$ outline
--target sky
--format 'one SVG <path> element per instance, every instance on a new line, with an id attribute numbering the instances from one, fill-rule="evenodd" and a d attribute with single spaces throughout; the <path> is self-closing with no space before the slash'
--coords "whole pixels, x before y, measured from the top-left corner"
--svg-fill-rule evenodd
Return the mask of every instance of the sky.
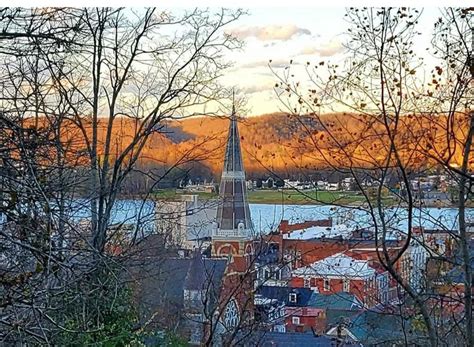
<path id="1" fill-rule="evenodd" d="M 294 65 L 300 64 L 300 70 L 307 61 L 314 63 L 324 59 L 336 63 L 342 63 L 346 56 L 342 43 L 345 39 L 344 33 L 348 27 L 348 23 L 344 21 L 345 7 L 309 7 L 295 6 L 293 7 L 277 7 L 247 8 L 249 14 L 243 17 L 228 27 L 226 31 L 235 35 L 244 41 L 244 49 L 226 54 L 226 58 L 233 62 L 234 66 L 225 73 L 221 81 L 225 86 L 234 87 L 247 97 L 249 115 L 256 115 L 285 110 L 284 106 L 279 102 L 273 89 L 277 79 L 268 66 L 270 58 L 272 67 L 278 72 L 292 60 Z M 434 22 L 439 15 L 439 9 L 431 7 L 424 9 L 418 28 L 423 32 L 415 44 L 415 50 L 421 55 L 426 55 L 426 49 L 429 45 L 430 37 Z M 305 78 L 303 73 L 300 78 Z"/>
<path id="2" fill-rule="evenodd" d="M 280 74 L 292 59 L 294 68 L 301 71 L 297 78 L 305 79 L 304 67 L 308 61 L 313 64 L 323 60 L 342 64 L 347 56 L 342 45 L 345 39 L 345 33 L 349 25 L 344 19 L 346 1 L 342 0 L 325 1 L 332 7 L 325 7 L 321 3 L 308 0 L 308 5 L 304 4 L 305 0 L 280 1 L 274 0 L 268 2 L 259 0 L 259 7 L 251 6 L 256 0 L 242 0 L 238 3 L 228 0 L 175 0 L 168 5 L 167 10 L 176 11 L 188 10 L 196 7 L 214 9 L 223 6 L 234 8 L 239 5 L 249 13 L 228 26 L 225 31 L 239 37 L 244 43 L 243 49 L 227 53 L 225 58 L 235 64 L 225 72 L 220 82 L 225 86 L 236 88 L 247 100 L 247 115 L 257 115 L 288 110 L 280 102 L 273 88 L 278 80 L 268 65 L 271 58 L 273 70 Z M 415 43 L 415 51 L 428 63 L 431 58 L 425 51 L 429 45 L 434 22 L 441 11 L 425 0 L 420 0 L 421 6 L 425 6 L 418 27 L 423 33 Z M 120 5 L 131 6 L 122 0 L 110 0 L 107 4 L 89 0 L 83 0 L 80 6 Z M 30 6 L 44 6 L 41 0 L 19 0 L 19 5 L 26 4 Z M 152 0 L 135 0 L 133 9 L 138 9 L 143 5 L 156 5 Z M 55 1 L 77 4 L 76 0 L 50 0 L 55 5 L 65 5 Z M 371 6 L 382 5 L 399 5 L 394 3 L 387 4 L 387 0 L 379 0 Z M 366 1 L 354 0 L 354 6 L 369 5 Z M 449 0 L 461 4 L 467 0 Z M 397 0 L 400 4 L 407 3 L 403 0 Z M 452 5 L 444 1 L 443 5 Z M 292 6 L 284 5 L 291 2 Z M 432 61 L 428 66 L 434 66 Z"/>

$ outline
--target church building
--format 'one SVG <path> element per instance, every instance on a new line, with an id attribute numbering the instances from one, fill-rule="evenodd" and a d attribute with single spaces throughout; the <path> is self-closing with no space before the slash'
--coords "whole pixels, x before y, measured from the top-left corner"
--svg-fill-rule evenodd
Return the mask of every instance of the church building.
<path id="1" fill-rule="evenodd" d="M 255 277 L 252 264 L 254 252 L 253 242 L 254 236 L 254 231 L 247 199 L 247 193 L 238 126 L 238 120 L 234 109 L 231 116 L 227 140 L 224 162 L 219 191 L 219 204 L 217 210 L 217 224 L 212 236 L 212 257 L 227 257 L 227 266 L 225 271 L 221 293 L 221 301 L 220 306 L 223 311 L 221 320 L 225 328 L 229 331 L 247 327 L 253 319 L 253 289 Z"/>

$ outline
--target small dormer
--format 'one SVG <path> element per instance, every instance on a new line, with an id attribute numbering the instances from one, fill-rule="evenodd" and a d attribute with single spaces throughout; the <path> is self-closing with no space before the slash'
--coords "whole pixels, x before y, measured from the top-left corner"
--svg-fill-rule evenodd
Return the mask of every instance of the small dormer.
<path id="1" fill-rule="evenodd" d="M 293 303 L 296 304 L 298 300 L 297 299 L 297 295 L 298 297 L 297 293 L 291 292 L 289 293 L 289 297 L 288 299 L 289 303 Z"/>
<path id="2" fill-rule="evenodd" d="M 241 221 L 240 221 L 237 226 L 237 228 L 239 235 L 243 235 L 245 228 L 244 223 Z"/>

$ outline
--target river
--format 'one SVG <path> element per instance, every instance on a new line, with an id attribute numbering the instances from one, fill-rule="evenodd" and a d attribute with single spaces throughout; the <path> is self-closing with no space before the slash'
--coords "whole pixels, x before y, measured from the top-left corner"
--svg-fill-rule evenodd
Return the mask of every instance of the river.
<path id="1" fill-rule="evenodd" d="M 373 223 L 368 212 L 354 207 L 343 208 L 330 205 L 289 205 L 267 204 L 250 204 L 250 210 L 255 229 L 265 233 L 275 229 L 281 219 L 286 219 L 293 223 L 300 221 L 333 218 L 336 222 L 340 222 L 361 227 L 370 227 Z M 112 216 L 111 223 L 134 223 L 138 220 L 146 224 L 153 225 L 152 221 L 155 217 L 154 212 L 154 205 L 152 201 L 143 202 L 139 200 L 118 200 L 116 204 Z M 415 209 L 413 215 L 413 226 L 421 225 L 427 228 L 437 228 L 457 229 L 457 223 L 458 211 L 454 208 L 440 208 L 429 207 L 420 209 Z M 403 230 L 407 228 L 407 210 L 401 207 L 397 208 L 385 208 L 384 212 L 392 228 Z M 89 218 L 89 212 L 85 205 L 84 208 L 75 209 L 74 218 Z M 474 219 L 474 208 L 468 208 L 467 213 L 468 219 Z"/>

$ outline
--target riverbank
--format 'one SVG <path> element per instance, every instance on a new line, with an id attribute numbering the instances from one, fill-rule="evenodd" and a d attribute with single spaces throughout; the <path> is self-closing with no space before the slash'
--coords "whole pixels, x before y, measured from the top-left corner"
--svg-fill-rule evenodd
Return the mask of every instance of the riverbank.
<path id="1" fill-rule="evenodd" d="M 325 205 L 334 204 L 352 206 L 360 206 L 365 200 L 364 196 L 356 192 L 328 191 L 297 191 L 292 189 L 276 190 L 254 190 L 248 191 L 248 202 L 255 204 L 270 204 L 305 205 Z M 180 195 L 198 195 L 200 199 L 207 200 L 216 199 L 219 195 L 214 192 L 186 192 L 174 189 L 161 190 L 154 194 L 154 198 L 158 199 L 171 200 L 180 199 Z M 387 198 L 387 202 L 394 199 Z"/>
<path id="2" fill-rule="evenodd" d="M 366 202 L 365 198 L 360 192 L 346 191 L 298 191 L 291 189 L 261 189 L 257 190 L 252 190 L 248 191 L 248 202 L 254 204 L 300 205 L 338 205 L 358 207 Z M 205 200 L 217 199 L 218 194 L 214 192 L 187 192 L 182 190 L 172 189 L 163 189 L 153 194 L 154 199 L 172 200 L 176 200 L 180 199 L 181 195 L 198 195 L 200 199 Z M 444 200 L 442 201 L 424 203 L 422 207 L 447 208 L 453 208 L 458 207 L 450 201 Z M 393 196 L 389 195 L 383 199 L 386 206 L 394 206 L 399 204 L 403 207 L 406 207 L 406 203 L 397 201 Z M 474 207 L 474 202 L 468 202 L 467 207 Z"/>
<path id="3" fill-rule="evenodd" d="M 337 205 L 352 206 L 356 207 L 360 206 L 366 202 L 365 198 L 361 193 L 348 191 L 298 191 L 291 189 L 275 190 L 263 189 L 248 191 L 247 199 L 249 203 L 254 204 L 296 205 Z M 181 195 L 198 195 L 199 199 L 206 200 L 217 199 L 218 194 L 214 192 L 187 192 L 182 190 L 172 189 L 163 189 L 154 194 L 154 199 L 171 200 L 176 200 L 180 199 Z M 424 207 L 456 207 L 448 201 L 444 201 L 437 204 L 425 204 Z M 383 199 L 386 206 L 395 205 L 399 204 L 394 197 L 388 196 Z"/>

